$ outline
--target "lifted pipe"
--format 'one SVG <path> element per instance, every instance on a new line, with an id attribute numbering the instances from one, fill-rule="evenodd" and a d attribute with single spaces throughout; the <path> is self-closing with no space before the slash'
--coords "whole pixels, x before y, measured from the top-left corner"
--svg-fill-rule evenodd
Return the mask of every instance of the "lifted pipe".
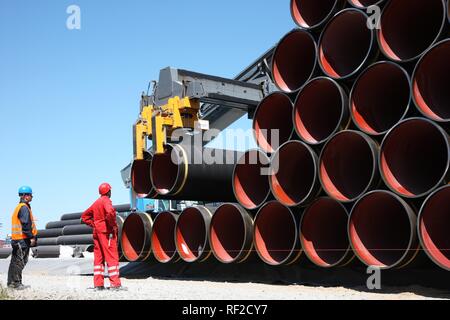
<path id="1" fill-rule="evenodd" d="M 281 90 L 288 93 L 297 91 L 310 79 L 316 70 L 317 58 L 317 46 L 314 39 L 311 34 L 304 30 L 293 30 L 283 37 L 278 44 L 274 52 L 272 62 L 272 74 L 275 85 Z"/>
<path id="2" fill-rule="evenodd" d="M 446 13 L 444 0 L 390 0 L 383 10 L 380 22 L 380 28 L 377 32 L 377 37 L 380 48 L 384 55 L 390 59 L 395 61 L 408 62 L 418 59 L 422 54 L 440 38 L 443 33 L 446 22 L 445 12 Z"/>
<path id="3" fill-rule="evenodd" d="M 132 164 L 131 171 L 131 185 L 132 189 L 135 193 L 138 198 L 157 198 L 158 194 L 152 185 L 151 178 L 151 166 L 153 154 L 149 152 L 144 152 L 144 159 L 140 160 L 134 160 Z"/>
<path id="4" fill-rule="evenodd" d="M 450 239 L 449 235 L 450 223 L 450 185 L 447 185 L 440 188 L 434 192 L 426 199 L 421 208 L 418 220 L 418 232 L 420 241 L 427 254 L 433 262 L 445 270 L 450 271 Z"/>
<path id="5" fill-rule="evenodd" d="M 63 228 L 55 228 L 57 229 L 52 229 L 38 230 L 37 238 L 48 238 L 57 237 L 62 235 Z"/>
<path id="6" fill-rule="evenodd" d="M 82 224 L 84 225 L 73 225 L 65 226 L 62 231 L 62 235 L 66 236 L 67 235 L 74 235 L 91 234 L 94 232 L 93 231 L 92 227 Z"/>
<path id="7" fill-rule="evenodd" d="M 428 50 L 421 58 L 416 67 L 413 74 L 413 96 L 415 104 L 420 112 L 425 116 L 433 120 L 440 122 L 450 122 L 450 89 L 449 85 L 450 81 L 450 39 L 446 39 Z"/>
<path id="8" fill-rule="evenodd" d="M 232 185 L 232 174 L 237 159 L 242 153 L 235 151 L 218 149 L 204 148 L 196 146 L 177 144 L 166 144 L 166 153 L 154 155 L 151 165 L 151 179 L 153 187 L 159 194 L 185 200 L 218 202 L 235 201 Z"/>
<path id="9" fill-rule="evenodd" d="M 267 153 L 273 153 L 282 144 L 290 139 L 294 131 L 292 120 L 292 115 L 293 105 L 290 99 L 287 95 L 280 92 L 274 92 L 263 99 L 255 111 L 253 122 L 253 131 L 256 142 L 261 149 Z"/>
<path id="10" fill-rule="evenodd" d="M 320 183 L 317 177 L 318 169 L 318 158 L 314 151 L 302 141 L 289 141 L 282 145 L 272 157 L 270 170 L 271 174 L 269 178 L 270 187 L 275 198 L 284 205 L 289 206 L 298 206 L 307 204 L 315 198 L 320 191 Z"/>
<path id="11" fill-rule="evenodd" d="M 131 213 L 125 220 L 123 224 L 120 242 L 123 254 L 127 261 L 133 262 L 138 261 L 145 261 L 149 259 L 151 252 L 151 239 L 150 235 L 152 230 L 153 221 L 150 214 L 146 213 L 137 212 L 135 213 Z"/>
<path id="12" fill-rule="evenodd" d="M 248 259 L 252 251 L 253 245 L 253 220 L 250 214 L 244 208 L 237 204 L 228 203 L 220 206 L 215 212 L 211 221 L 209 233 L 210 243 L 212 251 L 217 260 L 224 264 L 235 263 L 240 263 Z"/>
<path id="13" fill-rule="evenodd" d="M 445 131 L 438 125 L 430 120 L 422 118 L 411 118 L 403 121 L 396 126 L 387 134 L 382 143 L 379 162 L 380 166 L 381 175 L 384 181 L 389 188 L 396 193 L 404 197 L 411 198 L 419 198 L 427 195 L 440 185 L 449 181 L 449 166 L 450 150 L 449 137 Z"/>
<path id="14" fill-rule="evenodd" d="M 385 1 L 386 0 L 348 0 L 348 3 L 353 6 L 359 9 L 366 9 L 371 6 L 378 6 L 382 5 Z"/>
<path id="15" fill-rule="evenodd" d="M 211 254 L 209 243 L 209 233 L 210 223 L 214 210 L 204 206 L 189 207 L 182 211 L 177 221 L 175 229 L 175 242 L 177 251 L 182 259 L 187 262 L 202 262 L 209 258 Z"/>
<path id="16" fill-rule="evenodd" d="M 91 234 L 86 234 L 84 235 L 79 235 L 61 236 L 56 239 L 58 239 L 56 244 L 61 245 L 76 245 L 93 244 L 93 235 Z"/>
<path id="17" fill-rule="evenodd" d="M 46 224 L 46 229 L 53 229 L 62 228 L 68 225 L 78 225 L 82 224 L 82 221 L 80 217 L 79 219 L 67 220 L 50 222 Z"/>
<path id="18" fill-rule="evenodd" d="M 340 10 L 344 7 L 346 0 L 324 0 L 320 1 L 314 0 L 291 0 L 290 6 L 291 10 L 291 15 L 295 23 L 301 28 L 310 30 L 318 28 L 321 26 L 334 15 L 334 13 Z"/>
<path id="19" fill-rule="evenodd" d="M 297 261 L 300 257 L 302 252 L 300 242 L 298 231 L 299 213 L 293 209 L 283 205 L 276 201 L 271 201 L 261 207 L 256 216 L 254 222 L 254 243 L 256 251 L 263 262 L 270 265 L 290 265 Z"/>
<path id="20" fill-rule="evenodd" d="M 59 245 L 56 245 L 52 246 L 41 246 L 33 248 L 32 249 L 32 254 L 34 258 L 59 258 L 60 254 L 60 247 Z"/>
<path id="21" fill-rule="evenodd" d="M 64 214 L 62 215 L 60 220 L 71 220 L 80 219 L 82 215 L 82 212 L 78 212 L 80 213 L 72 213 Z M 120 205 L 115 205 L 113 206 L 119 214 L 120 213 L 131 211 L 130 204 L 122 204 Z"/>
<path id="22" fill-rule="evenodd" d="M 311 262 L 320 267 L 327 268 L 346 265 L 354 259 L 354 255 L 349 242 L 347 230 L 348 220 L 349 215 L 345 207 L 339 202 L 331 198 L 325 197 L 317 198 L 304 212 L 300 224 L 300 238 L 303 250 Z"/>
<path id="23" fill-rule="evenodd" d="M 356 9 L 345 9 L 336 14 L 325 27 L 321 35 L 319 42 L 319 64 L 322 70 L 326 75 L 335 79 L 347 79 L 353 77 L 375 58 L 378 52 L 378 48 L 375 42 L 375 35 L 373 30 L 367 28 L 367 22 L 369 18 L 365 13 Z"/>
<path id="24" fill-rule="evenodd" d="M 356 202 L 351 212 L 348 226 L 349 238 L 355 253 L 360 260 L 366 265 L 378 267 L 382 269 L 403 268 L 412 262 L 420 250 L 420 245 L 417 236 L 416 227 L 417 217 L 415 212 L 403 199 L 389 191 L 373 191 L 365 195 Z"/>
<path id="25" fill-rule="evenodd" d="M 151 236 L 151 249 L 156 260 L 161 263 L 175 262 L 178 260 L 174 234 L 175 234 L 175 229 L 178 218 L 178 214 L 173 213 L 168 211 L 158 213 L 154 221 Z"/>
<path id="26" fill-rule="evenodd" d="M 378 136 L 384 134 L 404 118 L 409 111 L 411 99 L 411 82 L 408 73 L 400 66 L 392 62 L 383 61 L 374 64 L 369 67 L 358 77 L 353 86 L 350 96 L 350 108 L 353 120 L 355 124 L 359 129 L 368 134 Z"/>
<path id="27" fill-rule="evenodd" d="M 261 150 L 254 149 L 245 152 L 237 162 L 233 174 L 233 188 L 235 196 L 239 203 L 246 209 L 250 210 L 257 209 L 267 201 L 271 194 L 268 175 L 269 170 L 270 160 Z"/>
<path id="28" fill-rule="evenodd" d="M 340 85 L 332 79 L 325 77 L 319 77 L 310 81 L 302 88 L 297 96 L 294 106 L 293 117 L 295 131 L 302 140 L 311 145 L 318 145 L 323 143 L 327 140 L 334 134 L 339 131 L 346 129 L 350 123 L 350 117 L 348 109 L 348 100 L 347 95 Z"/>
<path id="29" fill-rule="evenodd" d="M 322 186 L 326 193 L 332 198 L 345 203 L 353 202 L 369 190 L 374 188 L 379 184 L 378 164 L 377 160 L 379 151 L 378 144 L 365 134 L 360 132 L 347 130 L 338 133 L 329 140 L 324 147 L 320 156 L 320 165 L 319 178 Z"/>

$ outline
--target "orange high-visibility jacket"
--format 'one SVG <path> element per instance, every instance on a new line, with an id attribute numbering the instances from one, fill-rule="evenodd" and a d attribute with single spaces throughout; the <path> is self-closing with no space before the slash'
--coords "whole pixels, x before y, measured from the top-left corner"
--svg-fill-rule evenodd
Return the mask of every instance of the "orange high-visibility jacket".
<path id="1" fill-rule="evenodd" d="M 23 233 L 22 228 L 22 224 L 19 218 L 19 213 L 21 209 L 23 206 L 27 206 L 29 211 L 31 222 L 32 220 L 32 232 L 33 236 L 37 236 L 37 230 L 35 225 L 33 216 L 31 208 L 29 207 L 24 203 L 20 203 L 15 209 L 12 216 L 12 232 L 11 239 L 14 240 L 23 240 L 29 238 Z"/>

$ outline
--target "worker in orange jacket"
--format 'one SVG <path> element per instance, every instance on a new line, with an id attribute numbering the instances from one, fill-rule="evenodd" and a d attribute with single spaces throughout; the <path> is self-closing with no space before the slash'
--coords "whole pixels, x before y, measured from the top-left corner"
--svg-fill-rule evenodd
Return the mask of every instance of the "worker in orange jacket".
<path id="1" fill-rule="evenodd" d="M 104 267 L 106 261 L 111 286 L 110 287 L 111 290 L 125 290 L 121 285 L 119 274 L 118 236 L 118 227 L 116 221 L 116 212 L 110 199 L 111 195 L 111 186 L 107 183 L 102 183 L 99 188 L 100 198 L 95 201 L 82 215 L 83 222 L 93 228 L 94 252 L 94 289 L 97 291 L 104 290 Z"/>

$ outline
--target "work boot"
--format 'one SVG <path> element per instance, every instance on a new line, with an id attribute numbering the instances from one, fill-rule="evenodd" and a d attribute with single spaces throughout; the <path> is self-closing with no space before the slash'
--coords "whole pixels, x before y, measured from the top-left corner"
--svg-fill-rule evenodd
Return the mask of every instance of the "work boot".
<path id="1" fill-rule="evenodd" d="M 125 287 L 121 286 L 116 286 L 118 287 L 110 287 L 110 290 L 113 291 L 127 291 L 129 290 Z"/>
<path id="2" fill-rule="evenodd" d="M 94 289 L 93 290 L 97 292 L 98 291 L 104 291 L 105 289 L 105 287 L 103 286 L 97 286 L 99 287 L 94 287 Z"/>
<path id="3" fill-rule="evenodd" d="M 8 288 L 16 290 L 23 290 L 31 288 L 29 287 L 31 286 L 27 286 L 22 284 L 10 284 L 12 285 L 8 285 Z"/>

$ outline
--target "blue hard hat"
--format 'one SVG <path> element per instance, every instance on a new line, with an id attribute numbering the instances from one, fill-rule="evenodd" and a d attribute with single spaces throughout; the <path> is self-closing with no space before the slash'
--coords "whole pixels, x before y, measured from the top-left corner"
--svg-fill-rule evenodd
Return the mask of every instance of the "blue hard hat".
<path id="1" fill-rule="evenodd" d="M 32 188 L 28 186 L 23 186 L 19 188 L 18 193 L 19 195 L 24 194 L 32 194 L 33 192 L 32 193 Z"/>

